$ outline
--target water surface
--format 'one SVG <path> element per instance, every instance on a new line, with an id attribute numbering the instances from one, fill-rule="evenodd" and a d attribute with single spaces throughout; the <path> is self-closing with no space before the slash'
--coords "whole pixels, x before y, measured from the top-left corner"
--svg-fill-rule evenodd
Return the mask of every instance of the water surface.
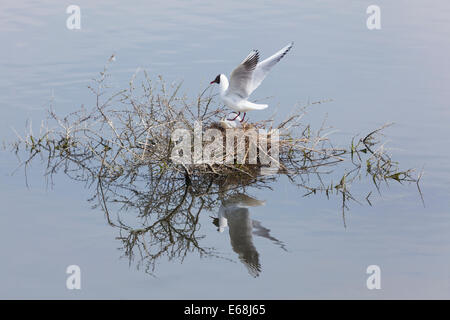
<path id="1" fill-rule="evenodd" d="M 334 99 L 309 111 L 306 120 L 317 126 L 328 113 L 328 123 L 340 131 L 332 136 L 338 143 L 347 144 L 354 134 L 370 131 L 387 122 L 397 123 L 385 132 L 391 152 L 403 167 L 425 168 L 422 186 L 426 204 L 423 208 L 415 186 L 392 185 L 373 197 L 373 206 L 351 204 L 344 229 L 338 198 L 306 197 L 282 178 L 273 185 L 273 190 L 252 190 L 250 196 L 266 201 L 266 205 L 250 207 L 244 214 L 264 236 L 253 235 L 252 242 L 259 257 L 260 273 L 254 278 L 239 259 L 229 231 L 219 232 L 210 219 L 220 210 L 200 215 L 202 244 L 216 249 L 223 258 L 199 258 L 196 254 L 187 255 L 183 262 L 160 260 L 153 276 L 122 257 L 117 230 L 107 225 L 102 211 L 90 208 L 88 201 L 92 191 L 62 175 L 56 177 L 53 188 L 48 188 L 42 177 L 42 167 L 36 162 L 29 172 L 31 189 L 27 189 L 22 170 L 11 176 L 18 163 L 10 152 L 4 151 L 0 160 L 1 178 L 0 251 L 3 257 L 0 269 L 0 298 L 372 298 L 450 298 L 450 280 L 449 153 L 448 149 L 450 85 L 449 3 L 442 1 L 377 1 L 382 11 L 382 30 L 370 31 L 366 28 L 366 8 L 373 2 L 357 1 L 341 6 L 332 1 L 302 3 L 291 1 L 264 2 L 144 1 L 125 3 L 118 1 L 78 1 L 82 14 L 82 30 L 72 31 L 66 28 L 66 7 L 73 3 L 57 1 L 3 1 L 0 7 L 0 104 L 0 135 L 6 142 L 15 138 L 12 128 L 23 130 L 26 119 L 31 119 L 37 130 L 49 100 L 61 115 L 94 102 L 87 86 L 113 52 L 117 57 L 111 68 L 113 84 L 120 88 L 126 85 L 137 68 L 145 69 L 154 77 L 161 74 L 168 81 L 183 81 L 183 92 L 194 97 L 219 73 L 228 73 L 255 47 L 265 57 L 293 40 L 296 45 L 254 94 L 254 98 L 269 97 L 269 110 L 249 115 L 251 120 L 261 120 L 275 110 L 283 119 L 296 104 L 323 99 Z M 70 291 L 65 288 L 65 268 L 71 264 L 80 265 L 82 272 L 82 289 Z M 366 289 L 366 267 L 372 264 L 380 265 L 382 272 L 382 290 Z M 263 229 L 270 229 L 270 238 Z"/>

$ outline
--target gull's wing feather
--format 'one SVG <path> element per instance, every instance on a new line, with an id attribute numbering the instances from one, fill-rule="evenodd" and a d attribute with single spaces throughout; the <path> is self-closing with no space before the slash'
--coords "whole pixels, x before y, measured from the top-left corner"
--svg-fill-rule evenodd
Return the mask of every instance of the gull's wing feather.
<path id="1" fill-rule="evenodd" d="M 273 66 L 279 62 L 289 51 L 293 46 L 293 41 L 289 44 L 276 53 L 263 61 L 257 64 L 253 72 L 252 76 L 252 80 L 250 86 L 249 94 L 255 90 L 259 86 Z"/>
<path id="2" fill-rule="evenodd" d="M 252 50 L 249 55 L 245 58 L 239 66 L 235 68 L 231 74 L 230 78 L 230 82 L 228 90 L 230 94 L 234 94 L 239 96 L 240 98 L 245 99 L 250 95 L 253 76 L 252 75 L 258 63 L 259 59 L 259 52 L 256 50 Z"/>

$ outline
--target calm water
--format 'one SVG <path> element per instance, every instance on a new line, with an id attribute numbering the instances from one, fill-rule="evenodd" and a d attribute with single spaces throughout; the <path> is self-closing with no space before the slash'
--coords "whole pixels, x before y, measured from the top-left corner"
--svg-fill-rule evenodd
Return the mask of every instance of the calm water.
<path id="1" fill-rule="evenodd" d="M 0 298 L 337 298 L 450 298 L 450 152 L 448 148 L 450 113 L 450 4 L 446 1 L 380 1 L 382 30 L 369 31 L 366 27 L 366 9 L 373 1 L 354 1 L 341 7 L 334 1 L 300 3 L 296 1 L 258 2 L 228 1 L 214 4 L 206 1 L 105 1 L 78 1 L 81 11 L 81 30 L 71 31 L 66 28 L 66 8 L 72 1 L 3 1 L 0 5 L 0 108 L 0 135 L 5 142 L 14 139 L 13 127 L 22 132 L 27 118 L 37 125 L 43 119 L 46 106 L 51 98 L 59 114 L 69 113 L 94 100 L 86 87 L 113 52 L 117 57 L 111 68 L 113 83 L 119 88 L 125 86 L 138 66 L 154 76 L 161 74 L 169 81 L 184 81 L 183 91 L 194 97 L 219 73 L 228 73 L 254 47 L 265 57 L 293 40 L 296 46 L 255 92 L 254 98 L 269 97 L 270 110 L 277 109 L 280 119 L 288 114 L 296 103 L 325 99 L 334 99 L 310 111 L 306 120 L 317 126 L 328 113 L 328 123 L 340 131 L 333 135 L 336 142 L 347 144 L 351 135 L 370 131 L 387 122 L 397 123 L 385 132 L 393 157 L 404 167 L 424 168 L 422 187 L 426 203 L 424 208 L 414 185 L 384 187 L 381 196 L 372 196 L 373 207 L 352 203 L 346 216 L 347 228 L 343 226 L 338 199 L 320 197 L 306 198 L 283 178 L 273 185 L 273 190 L 252 190 L 251 197 L 267 201 L 265 205 L 252 207 L 229 219 L 229 227 L 251 222 L 256 232 L 249 245 L 258 254 L 261 271 L 258 277 L 252 277 L 236 253 L 232 230 L 219 233 L 210 220 L 220 210 L 200 215 L 202 245 L 215 248 L 223 258 L 199 258 L 197 254 L 188 254 L 183 262 L 159 260 L 153 277 L 122 256 L 117 230 L 107 225 L 103 213 L 87 203 L 92 191 L 62 175 L 56 177 L 54 187 L 48 190 L 42 176 L 43 168 L 37 161 L 30 170 L 31 189 L 26 189 L 23 170 L 11 175 L 18 163 L 11 153 L 2 151 L 0 161 L 0 197 L 2 204 L 0 219 Z M 82 290 L 66 290 L 66 267 L 72 264 L 80 265 L 82 273 Z M 371 263 L 381 267 L 381 290 L 368 290 L 366 269 Z M 272 113 L 266 111 L 249 115 L 251 120 L 262 119 Z"/>

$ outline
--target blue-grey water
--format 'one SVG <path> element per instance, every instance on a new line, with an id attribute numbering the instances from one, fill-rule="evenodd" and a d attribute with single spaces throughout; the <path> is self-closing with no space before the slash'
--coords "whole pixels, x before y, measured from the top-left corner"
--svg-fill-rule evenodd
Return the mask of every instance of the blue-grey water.
<path id="1" fill-rule="evenodd" d="M 318 126 L 327 113 L 329 124 L 339 130 L 331 137 L 344 145 L 355 134 L 368 132 L 387 122 L 396 123 L 386 131 L 387 147 L 402 167 L 424 169 L 421 185 L 425 201 L 423 206 L 415 185 L 391 185 L 372 197 L 372 205 L 351 203 L 344 229 L 338 198 L 306 197 L 282 177 L 271 190 L 253 191 L 251 195 L 267 202 L 264 206 L 250 207 L 249 217 L 257 221 L 286 247 L 266 237 L 253 235 L 253 243 L 259 255 L 261 272 L 257 278 L 251 276 L 232 248 L 229 231 L 219 233 L 209 218 L 217 212 L 202 213 L 200 220 L 203 245 L 216 248 L 224 258 L 200 257 L 196 254 L 187 255 L 183 262 L 160 259 L 152 277 L 122 256 L 117 230 L 107 225 L 103 212 L 87 203 L 92 191 L 62 175 L 56 175 L 53 187 L 48 187 L 42 177 L 43 167 L 37 160 L 28 171 L 30 188 L 26 187 L 22 168 L 11 176 L 18 163 L 10 151 L 2 149 L 0 161 L 0 254 L 0 298 L 149 298 L 153 299 L 206 298 L 450 298 L 450 155 L 448 139 L 450 135 L 450 4 L 446 1 L 292 1 L 101 1 L 21 1 L 3 0 L 0 5 L 0 137 L 6 142 L 15 139 L 14 130 L 24 132 L 26 119 L 31 120 L 37 131 L 50 100 L 58 113 L 66 114 L 94 101 L 87 87 L 113 52 L 117 58 L 111 66 L 112 82 L 119 88 L 126 86 L 137 68 L 146 69 L 151 76 L 163 75 L 167 81 L 183 81 L 183 92 L 194 97 L 219 73 L 228 73 L 255 47 L 264 58 L 294 40 L 295 47 L 274 69 L 254 94 L 254 98 L 269 97 L 270 109 L 250 115 L 252 122 L 271 115 L 274 109 L 281 119 L 298 103 L 326 99 L 334 100 L 309 110 L 306 120 Z M 68 30 L 66 8 L 73 3 L 81 7 L 81 30 Z M 368 30 L 366 8 L 374 3 L 381 8 L 381 30 Z M 81 290 L 68 290 L 66 268 L 74 264 L 81 267 Z M 377 264 L 381 270 L 381 289 L 368 290 L 366 267 Z"/>

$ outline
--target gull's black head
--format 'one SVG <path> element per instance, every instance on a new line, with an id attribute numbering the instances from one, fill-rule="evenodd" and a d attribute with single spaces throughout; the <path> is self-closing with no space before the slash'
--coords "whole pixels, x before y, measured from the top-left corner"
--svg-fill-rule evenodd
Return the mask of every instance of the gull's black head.
<path id="1" fill-rule="evenodd" d="M 220 74 L 218 75 L 217 76 L 210 84 L 211 84 L 215 83 L 220 84 Z"/>

